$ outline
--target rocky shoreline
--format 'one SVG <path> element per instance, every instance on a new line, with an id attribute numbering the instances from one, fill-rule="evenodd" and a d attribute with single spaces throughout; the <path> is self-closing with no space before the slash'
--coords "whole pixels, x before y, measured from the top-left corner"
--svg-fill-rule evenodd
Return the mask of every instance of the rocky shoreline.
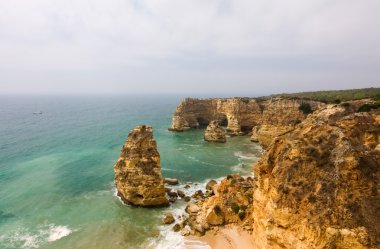
<path id="1" fill-rule="evenodd" d="M 242 177 L 238 175 L 229 175 L 219 182 L 213 180 L 207 183 L 204 192 L 199 190 L 190 196 L 185 195 L 181 189 L 174 191 L 167 186 L 165 190 L 170 202 L 175 202 L 179 198 L 189 202 L 185 209 L 186 215 L 175 217 L 169 213 L 165 214 L 163 222 L 172 226 L 174 230 L 184 236 L 216 236 L 221 229 L 228 228 L 229 232 L 238 230 L 250 235 L 249 243 L 256 248 L 378 248 L 380 244 L 380 219 L 378 215 L 380 210 L 380 171 L 380 111 L 358 112 L 359 107 L 371 100 L 351 101 L 335 105 L 297 100 L 275 99 L 260 103 L 253 99 L 209 99 L 205 100 L 185 99 L 179 106 L 173 116 L 172 131 L 184 131 L 192 127 L 209 124 L 205 136 L 205 141 L 223 142 L 223 133 L 218 124 L 227 125 L 227 133 L 235 135 L 250 134 L 253 140 L 265 146 L 266 150 L 258 163 L 253 166 L 254 177 Z M 310 113 L 306 113 L 301 107 L 306 103 Z M 248 114 L 258 106 L 260 111 Z M 226 115 L 228 123 L 225 122 L 221 113 Z M 250 132 L 243 132 L 249 124 Z M 165 182 L 172 184 L 176 181 L 172 179 Z M 209 115 L 209 120 L 204 119 Z"/>

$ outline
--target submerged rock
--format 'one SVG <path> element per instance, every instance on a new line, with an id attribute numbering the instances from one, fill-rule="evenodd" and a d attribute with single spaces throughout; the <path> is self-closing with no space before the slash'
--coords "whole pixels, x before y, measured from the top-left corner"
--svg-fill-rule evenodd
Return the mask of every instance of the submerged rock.
<path id="1" fill-rule="evenodd" d="M 204 140 L 210 142 L 216 142 L 225 143 L 226 141 L 226 134 L 225 130 L 221 127 L 219 126 L 219 122 L 216 120 L 212 120 L 208 126 L 207 126 L 204 137 Z"/>
<path id="2" fill-rule="evenodd" d="M 138 206 L 167 206 L 169 203 L 165 196 L 164 182 L 161 171 L 160 156 L 157 150 L 156 142 L 153 137 L 153 129 L 149 126 L 141 125 L 131 130 L 125 143 L 122 148 L 120 156 L 114 167 L 115 175 L 115 182 L 117 190 L 117 193 L 125 203 Z"/>

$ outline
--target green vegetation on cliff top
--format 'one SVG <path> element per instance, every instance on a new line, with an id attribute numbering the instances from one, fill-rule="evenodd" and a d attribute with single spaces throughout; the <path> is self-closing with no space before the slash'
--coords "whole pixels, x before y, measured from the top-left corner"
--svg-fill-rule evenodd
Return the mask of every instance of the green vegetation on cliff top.
<path id="1" fill-rule="evenodd" d="M 327 91 L 305 92 L 286 94 L 288 93 L 270 95 L 262 98 L 275 97 L 280 97 L 294 99 L 306 99 L 319 101 L 327 103 L 340 103 L 341 101 L 356 100 L 360 99 L 371 98 L 375 100 L 380 100 L 380 88 L 365 88 L 361 89 L 337 90 Z"/>

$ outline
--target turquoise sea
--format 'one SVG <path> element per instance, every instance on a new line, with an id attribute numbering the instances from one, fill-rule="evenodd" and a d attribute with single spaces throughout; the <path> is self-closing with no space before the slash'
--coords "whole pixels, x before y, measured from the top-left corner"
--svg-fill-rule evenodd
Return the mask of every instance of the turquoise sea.
<path id="1" fill-rule="evenodd" d="M 139 124 L 152 125 L 161 156 L 163 176 L 178 178 L 182 185 L 191 181 L 191 191 L 202 189 L 206 180 L 219 178 L 230 173 L 251 174 L 252 164 L 260 157 L 261 149 L 258 144 L 250 142 L 248 137 L 231 137 L 226 144 L 212 144 L 203 141 L 203 129 L 197 129 L 182 133 L 172 133 L 167 130 L 171 123 L 171 116 L 181 98 L 174 96 L 0 96 L 0 249 L 23 248 L 108 248 L 180 248 L 183 244 L 181 236 L 170 231 L 171 227 L 162 225 L 162 214 L 168 211 L 178 213 L 185 204 L 181 199 L 169 208 L 147 209 L 123 205 L 115 195 L 113 166 L 130 129 Z M 32 114 L 41 110 L 42 114 Z"/>

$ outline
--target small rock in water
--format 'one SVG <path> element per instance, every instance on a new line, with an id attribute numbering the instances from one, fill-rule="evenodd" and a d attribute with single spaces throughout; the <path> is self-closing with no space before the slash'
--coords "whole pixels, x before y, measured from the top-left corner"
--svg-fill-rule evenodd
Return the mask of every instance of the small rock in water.
<path id="1" fill-rule="evenodd" d="M 190 231 L 187 229 L 182 229 L 180 233 L 182 236 L 189 236 L 190 235 Z"/>
<path id="2" fill-rule="evenodd" d="M 175 192 L 168 192 L 169 197 L 173 197 L 177 198 L 178 196 L 179 195 Z"/>
<path id="3" fill-rule="evenodd" d="M 177 199 L 177 197 L 170 197 L 169 200 L 170 203 L 174 203 Z"/>
<path id="4" fill-rule="evenodd" d="M 185 196 L 184 199 L 185 202 L 189 202 L 191 199 L 191 197 L 189 196 Z"/>
<path id="5" fill-rule="evenodd" d="M 164 224 L 171 224 L 175 221 L 174 217 L 172 213 L 165 213 L 164 216 L 165 216 L 163 220 Z"/>
<path id="6" fill-rule="evenodd" d="M 165 178 L 165 183 L 166 183 L 170 185 L 177 185 L 179 183 L 178 179 L 170 178 Z"/>
<path id="7" fill-rule="evenodd" d="M 184 198 L 185 197 L 185 193 L 183 191 L 179 190 L 177 190 L 177 193 L 179 197 Z"/>
<path id="8" fill-rule="evenodd" d="M 177 232 L 180 231 L 181 228 L 180 223 L 179 225 L 178 223 L 173 226 L 173 231 Z"/>
<path id="9" fill-rule="evenodd" d="M 202 190 L 197 190 L 191 197 L 196 199 L 200 198 L 204 198 L 204 194 L 203 194 Z"/>

